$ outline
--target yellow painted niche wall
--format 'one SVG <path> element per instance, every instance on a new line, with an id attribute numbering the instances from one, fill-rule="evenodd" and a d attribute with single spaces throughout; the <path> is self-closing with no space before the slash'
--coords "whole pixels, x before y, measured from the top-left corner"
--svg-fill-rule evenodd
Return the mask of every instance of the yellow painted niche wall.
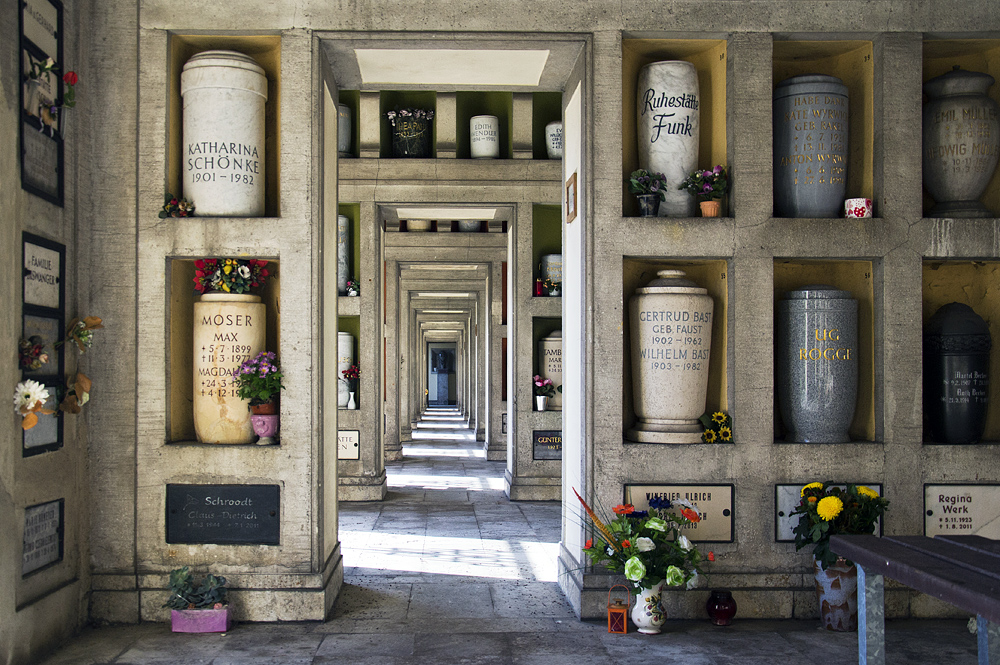
<path id="1" fill-rule="evenodd" d="M 168 271 L 170 283 L 169 298 L 168 340 L 169 344 L 167 386 L 169 398 L 167 428 L 167 441 L 171 443 L 195 443 L 196 437 L 193 420 L 194 361 L 193 354 L 193 320 L 194 304 L 200 297 L 194 290 L 195 265 L 193 259 L 168 259 Z M 261 301 L 266 307 L 266 350 L 279 354 L 280 344 L 280 292 L 279 261 L 269 259 L 267 267 L 270 274 L 264 287 L 253 294 L 261 296 Z"/>
<path id="2" fill-rule="evenodd" d="M 849 431 L 852 441 L 875 441 L 874 348 L 874 291 L 871 261 L 861 260 L 803 260 L 775 259 L 773 281 L 775 303 L 783 298 L 785 293 L 812 284 L 825 284 L 850 292 L 858 302 L 858 378 L 855 414 Z M 775 436 L 779 439 L 784 433 L 775 399 Z M 775 376 L 776 386 L 781 377 Z"/>
<path id="3" fill-rule="evenodd" d="M 633 401 L 629 315 L 629 301 L 637 289 L 657 278 L 657 271 L 675 269 L 684 271 L 686 278 L 707 289 L 714 302 L 712 341 L 710 352 L 708 384 L 705 411 L 728 411 L 728 361 L 727 357 L 729 278 L 727 261 L 720 259 L 694 260 L 648 259 L 626 259 L 624 263 L 623 280 L 623 352 L 622 356 L 624 384 L 623 389 L 623 423 L 625 431 L 633 426 L 636 418 L 631 406 Z"/>
<path id="4" fill-rule="evenodd" d="M 941 306 L 954 302 L 962 303 L 970 307 L 987 322 L 993 343 L 990 357 L 989 372 L 993 385 L 990 391 L 990 405 L 983 440 L 994 442 L 1000 441 L 1000 408 L 997 408 L 998 400 L 997 376 L 1000 371 L 1000 262 L 958 261 L 925 261 L 923 266 L 922 293 L 923 306 L 922 311 L 924 325 Z"/>
<path id="5" fill-rule="evenodd" d="M 626 180 L 630 173 L 639 168 L 636 119 L 637 107 L 637 82 L 639 71 L 643 66 L 654 62 L 672 60 L 683 60 L 693 63 L 698 72 L 700 100 L 699 168 L 707 169 L 719 164 L 728 166 L 726 126 L 726 67 L 727 45 L 726 40 L 683 40 L 627 39 L 622 41 L 622 81 L 623 93 L 622 142 L 623 216 L 637 216 L 638 210 L 634 195 L 628 192 Z"/>

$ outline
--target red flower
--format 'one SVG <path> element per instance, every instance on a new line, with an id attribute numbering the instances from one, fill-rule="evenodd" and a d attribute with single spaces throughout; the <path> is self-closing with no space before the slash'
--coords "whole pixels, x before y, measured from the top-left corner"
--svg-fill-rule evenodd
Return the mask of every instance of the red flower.
<path id="1" fill-rule="evenodd" d="M 713 562 L 715 561 L 715 558 L 714 551 L 710 551 L 707 557 L 708 561 Z"/>
<path id="2" fill-rule="evenodd" d="M 626 539 L 621 542 L 622 547 L 625 548 L 631 547 L 630 541 Z"/>
<path id="3" fill-rule="evenodd" d="M 617 515 L 626 515 L 630 514 L 634 512 L 634 506 L 631 504 L 621 504 L 613 507 L 613 512 Z"/>
<path id="4" fill-rule="evenodd" d="M 700 522 L 700 518 L 699 514 L 695 511 L 689 508 L 681 508 L 681 514 L 690 521 L 694 523 Z"/>
<path id="5" fill-rule="evenodd" d="M 78 80 L 78 75 L 73 71 L 69 71 L 64 74 L 63 79 L 64 82 L 72 86 L 77 84 Z"/>
<path id="6" fill-rule="evenodd" d="M 591 549 L 593 546 L 593 541 L 592 539 L 588 539 L 585 544 L 584 550 L 585 549 Z"/>

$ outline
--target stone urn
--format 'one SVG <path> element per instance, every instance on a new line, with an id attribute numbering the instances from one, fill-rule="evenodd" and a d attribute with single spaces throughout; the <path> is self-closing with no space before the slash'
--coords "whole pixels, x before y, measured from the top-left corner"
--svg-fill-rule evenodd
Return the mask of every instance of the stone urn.
<path id="1" fill-rule="evenodd" d="M 561 159 L 563 155 L 563 125 L 561 121 L 554 121 L 547 124 L 545 128 L 545 138 L 546 154 L 549 159 Z"/>
<path id="2" fill-rule="evenodd" d="M 391 126 L 392 140 L 392 156 L 396 158 L 410 157 L 415 158 L 426 158 L 431 157 L 431 145 L 433 129 L 432 119 L 424 117 L 419 118 L 412 116 L 401 116 L 394 119 Z"/>
<path id="3" fill-rule="evenodd" d="M 956 65 L 953 70 L 924 83 L 923 88 L 928 100 L 923 109 L 923 185 L 937 205 L 927 213 L 927 217 L 948 218 L 993 217 L 993 213 L 978 200 L 990 182 L 996 168 L 1000 154 L 1000 107 L 986 93 L 996 80 L 988 74 L 962 70 Z"/>
<path id="4" fill-rule="evenodd" d="M 563 384 L 562 357 L 562 336 L 561 329 L 553 332 L 538 343 L 539 375 L 552 381 L 556 391 L 548 400 L 548 410 L 557 411 L 562 411 L 562 395 L 559 389 Z"/>
<path id="5" fill-rule="evenodd" d="M 793 77 L 779 83 L 773 93 L 773 183 L 775 215 L 779 217 L 808 218 L 831 218 L 839 216 L 846 193 L 848 145 L 848 89 L 838 77 L 813 74 Z"/>
<path id="6" fill-rule="evenodd" d="M 338 157 L 351 157 L 351 142 L 353 130 L 351 108 L 345 104 L 337 104 L 338 114 L 337 137 Z"/>
<path id="7" fill-rule="evenodd" d="M 247 294 L 204 293 L 194 305 L 194 327 L 193 331 L 194 367 L 193 417 L 197 440 L 201 443 L 234 444 L 253 443 L 254 435 L 250 419 L 249 402 L 238 397 L 233 375 L 243 362 L 253 357 L 265 348 L 266 310 L 259 296 Z"/>
<path id="8" fill-rule="evenodd" d="M 828 285 L 809 285 L 786 293 L 776 306 L 776 395 L 787 441 L 807 443 L 841 443 L 850 441 L 848 430 L 854 415 L 857 393 L 858 366 L 857 353 L 857 302 L 850 293 Z"/>
<path id="9" fill-rule="evenodd" d="M 543 281 L 548 280 L 554 283 L 562 283 L 563 263 L 561 254 L 548 254 L 542 256 L 540 260 L 540 265 L 539 276 Z"/>
<path id="10" fill-rule="evenodd" d="M 659 443 L 700 443 L 703 429 L 698 419 L 704 413 L 707 390 L 714 304 L 706 289 L 685 278 L 682 270 L 659 270 L 657 278 L 644 287 L 638 288 L 629 303 L 633 406 L 637 419 L 635 426 L 627 432 L 627 438 L 633 441 Z"/>
<path id="11" fill-rule="evenodd" d="M 489 115 L 481 115 L 470 118 L 470 154 L 473 159 L 497 159 L 500 155 L 500 141 L 499 120 L 497 116 Z"/>
<path id="12" fill-rule="evenodd" d="M 943 306 L 930 318 L 924 328 L 923 343 L 923 411 L 927 436 L 934 442 L 948 444 L 973 444 L 979 442 L 984 432 L 989 404 L 989 368 L 992 343 L 988 323 L 969 306 L 955 302 Z"/>
<path id="13" fill-rule="evenodd" d="M 648 64 L 641 69 L 638 76 L 636 106 L 639 168 L 666 174 L 665 198 L 659 206 L 658 217 L 693 217 L 695 209 L 695 200 L 684 190 L 679 190 L 678 186 L 697 167 L 700 135 L 699 87 L 697 70 L 692 63 L 684 61 L 664 61 Z"/>
<path id="14" fill-rule="evenodd" d="M 268 82 L 263 68 L 251 57 L 234 51 L 212 50 L 195 55 L 184 65 L 181 77 L 181 94 L 183 98 L 183 134 L 182 145 L 183 197 L 196 205 L 199 217 L 250 217 L 263 215 L 265 204 L 265 105 L 268 95 Z"/>
<path id="15" fill-rule="evenodd" d="M 350 384 L 344 376 L 343 371 L 349 369 L 354 363 L 354 338 L 352 334 L 348 332 L 340 331 L 337 337 L 337 368 L 338 390 L 338 408 L 347 408 L 348 403 L 350 396 Z"/>
<path id="16" fill-rule="evenodd" d="M 350 278 L 350 261 L 351 241 L 350 218 L 344 215 L 338 215 L 337 238 L 337 288 L 340 295 L 347 295 L 347 284 Z"/>

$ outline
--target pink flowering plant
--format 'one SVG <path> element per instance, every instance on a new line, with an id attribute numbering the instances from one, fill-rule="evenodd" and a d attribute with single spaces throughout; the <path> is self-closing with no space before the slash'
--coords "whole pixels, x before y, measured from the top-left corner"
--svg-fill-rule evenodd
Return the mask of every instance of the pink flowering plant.
<path id="1" fill-rule="evenodd" d="M 728 188 L 728 177 L 725 167 L 717 164 L 712 170 L 695 170 L 679 185 L 677 189 L 686 190 L 693 196 L 702 201 L 722 199 Z"/>
<path id="2" fill-rule="evenodd" d="M 237 393 L 240 398 L 249 400 L 251 406 L 267 403 L 275 399 L 283 388 L 282 381 L 283 376 L 275 352 L 261 352 L 252 358 L 242 363 L 240 367 L 234 370 L 233 377 L 237 387 Z"/>
<path id="3" fill-rule="evenodd" d="M 533 378 L 535 396 L 554 397 L 557 390 L 561 392 L 563 387 L 559 386 L 558 389 L 550 379 L 541 377 L 540 375 L 535 375 Z"/>

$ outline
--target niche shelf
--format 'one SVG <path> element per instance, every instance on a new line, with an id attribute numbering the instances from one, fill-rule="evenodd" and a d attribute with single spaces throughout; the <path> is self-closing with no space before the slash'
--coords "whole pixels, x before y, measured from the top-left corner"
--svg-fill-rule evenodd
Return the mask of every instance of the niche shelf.
<path id="1" fill-rule="evenodd" d="M 875 311 L 873 268 L 872 262 L 867 260 L 821 260 L 780 258 L 774 260 L 773 276 L 775 324 L 776 325 L 777 302 L 782 299 L 785 293 L 811 284 L 828 284 L 842 290 L 849 291 L 858 302 L 858 372 L 857 395 L 854 417 L 848 431 L 852 442 L 874 442 L 876 437 L 875 407 L 876 391 L 874 371 L 875 341 L 874 323 Z M 775 397 L 774 407 L 775 441 L 783 444 L 785 432 Z M 776 375 L 775 384 L 780 379 Z"/>
<path id="2" fill-rule="evenodd" d="M 1000 261 L 979 261 L 961 260 L 945 261 L 924 259 L 922 273 L 922 319 L 924 326 L 939 308 L 949 303 L 956 302 L 967 305 L 987 322 L 993 343 L 990 355 L 990 376 L 995 379 L 1000 371 L 1000 295 L 996 287 L 1000 282 Z M 987 420 L 981 442 L 1000 443 L 1000 399 L 994 386 L 990 391 Z M 925 434 L 925 443 L 932 445 L 945 445 L 928 441 Z"/>
<path id="3" fill-rule="evenodd" d="M 183 108 L 180 83 L 183 66 L 193 55 L 210 50 L 232 50 L 250 56 L 264 69 L 268 84 L 268 98 L 265 104 L 265 207 L 264 217 L 280 217 L 280 148 L 279 113 L 281 98 L 280 71 L 281 35 L 194 35 L 172 34 L 169 43 L 169 84 L 168 107 L 167 174 L 166 190 L 180 196 L 182 192 L 182 163 L 184 152 L 182 140 Z M 198 201 L 194 201 L 197 213 Z"/>
<path id="4" fill-rule="evenodd" d="M 562 213 L 561 206 L 541 204 L 534 204 L 532 212 L 532 255 L 533 275 L 536 280 L 541 278 L 541 270 L 540 266 L 542 257 L 546 255 L 562 253 Z M 541 296 L 536 300 L 550 300 L 561 303 L 561 298 L 550 296 Z M 534 295 L 534 283 L 531 284 L 531 295 Z"/>
<path id="5" fill-rule="evenodd" d="M 688 260 L 668 258 L 637 258 L 625 257 L 623 261 L 623 295 L 622 364 L 623 388 L 622 411 L 623 434 L 634 426 L 637 420 L 633 407 L 633 383 L 632 376 L 629 301 L 637 289 L 656 279 L 658 271 L 670 269 L 684 270 L 686 278 L 707 289 L 714 302 L 711 349 L 705 411 L 728 411 L 728 345 L 729 265 L 725 259 L 710 259 Z"/>
<path id="6" fill-rule="evenodd" d="M 200 295 L 194 291 L 195 259 L 183 258 L 167 258 L 167 273 L 169 282 L 168 301 L 168 374 L 166 378 L 168 397 L 167 442 L 173 444 L 195 444 L 197 440 L 194 429 L 192 392 L 194 388 L 194 356 L 193 339 L 194 303 L 198 302 Z M 280 287 L 280 261 L 268 259 L 267 268 L 270 274 L 264 286 L 256 292 L 267 309 L 265 350 L 280 354 L 280 309 L 279 305 Z"/>
<path id="7" fill-rule="evenodd" d="M 407 108 L 417 108 L 429 111 L 436 111 L 436 91 L 396 91 L 384 90 L 380 92 L 379 111 L 380 141 L 380 157 L 385 158 L 392 158 L 392 126 L 385 113 L 392 110 Z M 435 117 L 431 122 L 431 158 L 436 155 L 437 124 L 439 120 L 435 112 Z"/>
<path id="8" fill-rule="evenodd" d="M 874 199 L 874 69 L 873 46 L 870 41 L 853 40 L 833 41 L 801 41 L 776 39 L 773 43 L 773 82 L 775 86 L 790 77 L 809 74 L 823 74 L 840 78 L 848 89 L 848 153 L 845 198 L 860 197 Z"/>
<path id="9" fill-rule="evenodd" d="M 548 160 L 545 132 L 546 127 L 550 122 L 562 120 L 562 92 L 534 92 L 532 96 L 532 136 L 533 158 L 537 160 Z"/>
<path id="10" fill-rule="evenodd" d="M 470 121 L 472 117 L 479 115 L 492 115 L 498 117 L 500 150 L 499 159 L 511 159 L 513 154 L 512 134 L 513 108 L 513 93 L 500 91 L 465 92 L 456 92 L 456 123 L 457 155 L 459 159 L 471 159 Z"/>
<path id="11" fill-rule="evenodd" d="M 637 143 L 638 75 L 641 68 L 650 63 L 668 60 L 684 60 L 693 63 L 698 71 L 699 85 L 700 136 L 698 167 L 706 169 L 718 164 L 728 165 L 726 126 L 726 76 L 727 42 L 723 39 L 623 39 L 622 44 L 622 210 L 625 217 L 638 217 L 638 208 L 634 195 L 628 191 L 627 178 L 632 171 L 640 168 Z"/>

